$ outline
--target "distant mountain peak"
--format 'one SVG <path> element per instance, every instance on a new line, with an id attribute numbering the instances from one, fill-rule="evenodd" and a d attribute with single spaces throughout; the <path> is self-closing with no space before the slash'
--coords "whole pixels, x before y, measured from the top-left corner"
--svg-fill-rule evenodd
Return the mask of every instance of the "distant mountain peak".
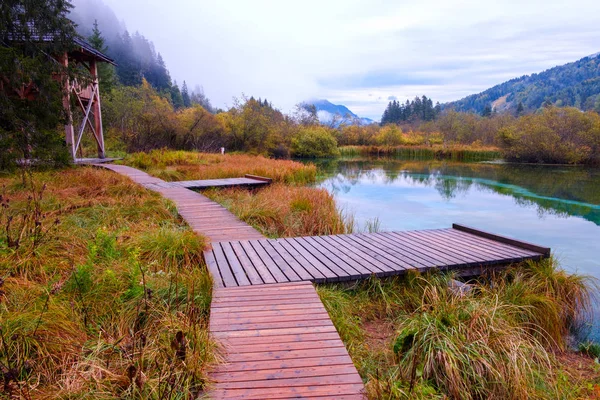
<path id="1" fill-rule="evenodd" d="M 358 119 L 360 123 L 365 125 L 373 123 L 374 121 L 368 118 L 362 118 L 358 116 L 345 106 L 343 105 L 337 105 L 332 103 L 326 99 L 309 99 L 301 104 L 305 106 L 311 105 L 316 108 L 318 117 L 320 122 L 327 124 L 332 122 L 336 116 L 341 119 L 337 124 L 352 122 Z"/>

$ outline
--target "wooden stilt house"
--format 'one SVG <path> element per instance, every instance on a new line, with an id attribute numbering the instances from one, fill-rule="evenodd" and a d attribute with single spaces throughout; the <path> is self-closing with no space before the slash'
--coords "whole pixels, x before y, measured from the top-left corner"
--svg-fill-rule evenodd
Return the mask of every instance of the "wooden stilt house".
<path id="1" fill-rule="evenodd" d="M 105 159 L 105 151 L 102 119 L 100 89 L 98 77 L 98 63 L 104 62 L 115 65 L 114 61 L 99 51 L 95 49 L 88 43 L 80 39 L 75 39 L 76 48 L 70 52 L 62 54 L 58 59 L 65 68 L 74 63 L 82 65 L 89 70 L 91 77 L 91 82 L 80 83 L 76 80 L 65 79 L 64 86 L 63 104 L 67 113 L 67 122 L 65 129 L 66 143 L 74 161 L 78 160 L 77 155 L 85 131 L 90 130 L 96 143 L 98 158 Z M 75 98 L 75 106 L 81 109 L 83 117 L 78 126 L 74 126 L 71 102 L 71 97 Z"/>

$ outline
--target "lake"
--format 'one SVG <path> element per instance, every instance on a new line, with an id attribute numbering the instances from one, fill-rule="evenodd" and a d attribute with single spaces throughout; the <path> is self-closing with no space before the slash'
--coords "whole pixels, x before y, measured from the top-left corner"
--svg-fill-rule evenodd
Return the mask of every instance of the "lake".
<path id="1" fill-rule="evenodd" d="M 600 278 L 600 169 L 563 166 L 548 166 L 482 163 L 456 163 L 452 162 L 362 158 L 330 160 L 317 162 L 319 169 L 319 185 L 335 195 L 338 205 L 354 215 L 358 225 L 363 227 L 375 218 L 379 220 L 381 230 L 413 230 L 451 227 L 452 223 L 458 223 L 550 247 L 563 269 Z M 596 340 L 600 340 L 600 313 L 597 309 L 592 335 Z"/>

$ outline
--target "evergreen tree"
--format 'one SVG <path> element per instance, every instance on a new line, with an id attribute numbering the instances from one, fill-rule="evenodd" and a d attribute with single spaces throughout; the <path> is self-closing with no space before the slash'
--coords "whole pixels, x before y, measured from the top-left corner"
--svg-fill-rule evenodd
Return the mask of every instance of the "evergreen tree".
<path id="1" fill-rule="evenodd" d="M 396 100 L 390 101 L 382 116 L 381 123 L 383 125 L 389 123 L 400 123 L 420 121 L 430 121 L 435 119 L 441 112 L 441 107 L 438 102 L 434 108 L 433 101 L 425 96 L 419 97 L 418 96 L 412 101 L 407 100 L 406 103 L 402 104 Z"/>
<path id="2" fill-rule="evenodd" d="M 186 107 L 186 108 L 191 106 L 191 101 L 186 82 L 184 79 L 181 91 L 182 99 L 184 107 Z"/>
<path id="3" fill-rule="evenodd" d="M 490 117 L 492 114 L 492 109 L 490 105 L 489 104 L 485 106 L 481 114 L 484 117 Z"/>
<path id="4" fill-rule="evenodd" d="M 123 34 L 119 36 L 119 45 L 115 52 L 115 57 L 118 67 L 116 71 L 120 82 L 126 86 L 137 86 L 141 84 L 143 75 L 141 69 L 141 65 L 139 59 L 137 59 L 135 55 L 131 37 L 126 29 Z"/>
<path id="5" fill-rule="evenodd" d="M 97 65 L 98 71 L 98 77 L 101 87 L 101 91 L 108 93 L 111 91 L 115 84 L 116 79 L 115 74 L 114 66 L 107 63 L 100 63 Z M 88 38 L 89 43 L 96 49 L 101 52 L 106 54 L 109 51 L 105 44 L 105 40 L 98 27 L 97 19 L 94 22 L 92 33 Z"/>
<path id="6" fill-rule="evenodd" d="M 516 115 L 517 117 L 521 115 L 524 111 L 524 107 L 522 102 L 519 102 L 516 111 Z"/>
<path id="7" fill-rule="evenodd" d="M 35 1 L 3 0 L 0 4 L 0 78 L 2 88 L 0 94 L 0 169 L 15 167 L 17 159 L 32 158 L 41 161 L 67 162 L 70 158 L 64 144 L 63 131 L 55 128 L 65 122 L 62 100 L 64 80 L 55 77 L 69 75 L 72 79 L 79 76 L 77 69 L 66 69 L 52 57 L 61 57 L 66 52 L 74 48 L 74 38 L 78 37 L 73 22 L 68 18 L 72 6 L 69 1 Z M 53 41 L 39 40 L 46 37 L 52 37 Z"/>
<path id="8" fill-rule="evenodd" d="M 175 109 L 180 109 L 184 107 L 184 104 L 182 95 L 176 81 L 175 80 L 172 86 L 171 85 L 170 91 L 172 103 Z"/>
<path id="9" fill-rule="evenodd" d="M 171 78 L 167 69 L 164 61 L 160 53 L 158 53 L 155 60 L 150 64 L 148 72 L 146 74 L 148 82 L 157 90 L 160 91 L 171 90 Z"/>

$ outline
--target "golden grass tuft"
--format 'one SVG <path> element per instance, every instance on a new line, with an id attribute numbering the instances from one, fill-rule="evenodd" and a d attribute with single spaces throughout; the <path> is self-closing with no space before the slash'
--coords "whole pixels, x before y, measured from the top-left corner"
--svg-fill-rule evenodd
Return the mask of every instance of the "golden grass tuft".
<path id="1" fill-rule="evenodd" d="M 150 174 L 167 181 L 194 180 L 243 177 L 246 173 L 270 178 L 274 181 L 289 184 L 302 185 L 314 182 L 316 178 L 316 167 L 311 164 L 305 164 L 288 160 L 277 160 L 259 156 L 240 154 L 215 154 L 167 150 L 154 150 L 147 153 L 136 153 L 127 156 L 124 161 L 127 165 L 144 170 Z"/>
<path id="2" fill-rule="evenodd" d="M 253 226 L 269 237 L 284 237 L 326 235 L 346 233 L 351 232 L 353 227 L 343 213 L 337 209 L 333 197 L 326 190 L 317 188 L 288 186 L 281 184 L 274 184 L 255 192 L 241 189 L 215 190 L 204 192 L 209 198 L 222 204 L 243 221 Z"/>

